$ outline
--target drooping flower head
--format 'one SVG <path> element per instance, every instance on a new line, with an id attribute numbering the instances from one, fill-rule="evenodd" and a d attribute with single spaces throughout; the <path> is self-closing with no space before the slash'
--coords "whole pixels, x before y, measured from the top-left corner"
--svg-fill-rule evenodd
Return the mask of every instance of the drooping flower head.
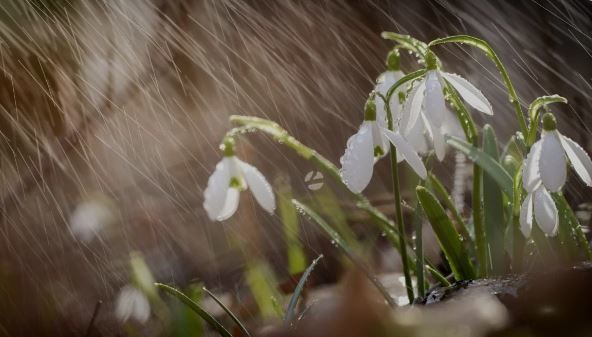
<path id="1" fill-rule="evenodd" d="M 271 186 L 266 179 L 257 168 L 240 160 L 235 156 L 234 147 L 234 140 L 231 138 L 225 140 L 223 146 L 224 158 L 217 164 L 214 172 L 209 178 L 207 187 L 204 192 L 204 202 L 203 206 L 211 220 L 223 221 L 229 218 L 236 212 L 239 202 L 240 192 L 250 188 L 252 193 L 259 205 L 269 213 L 273 213 L 276 206 L 275 198 Z"/>
<path id="2" fill-rule="evenodd" d="M 550 113 L 546 113 L 543 117 L 543 129 L 540 140 L 533 144 L 524 164 L 523 173 L 523 187 L 527 192 L 527 196 L 522 204 L 520 220 L 521 230 L 526 237 L 530 236 L 532 225 L 534 219 L 542 230 L 549 235 L 555 235 L 558 223 L 558 213 L 554 202 L 549 192 L 559 192 L 565 184 L 567 173 L 567 161 L 571 164 L 577 174 L 587 186 L 592 187 L 592 161 L 584 149 L 571 139 L 563 135 L 557 130 L 555 117 Z"/>
<path id="3" fill-rule="evenodd" d="M 385 103 L 382 97 L 386 97 L 390 88 L 405 75 L 400 69 L 400 56 L 398 50 L 392 50 L 387 56 L 386 62 L 387 70 L 378 77 L 374 91 L 379 94 L 375 95 L 374 102 L 376 106 L 376 119 L 380 126 L 387 127 L 387 116 Z M 400 95 L 403 94 L 405 87 L 397 89 L 398 90 L 392 94 L 393 98 L 389 102 L 389 107 L 393 118 L 398 118 L 400 116 L 402 109 Z"/>
<path id="4" fill-rule="evenodd" d="M 493 115 L 492 106 L 480 90 L 473 86 L 470 82 L 458 75 L 441 71 L 439 68 L 436 56 L 429 50 L 426 55 L 426 64 L 427 70 L 424 76 L 411 92 L 407 98 L 402 114 L 401 127 L 404 134 L 409 133 L 413 128 L 417 129 L 417 123 L 423 123 L 427 132 L 432 140 L 436 155 L 439 160 L 443 160 L 445 156 L 445 144 L 444 135 L 446 132 L 445 124 L 447 117 L 447 110 L 444 95 L 444 90 L 446 83 L 450 84 L 469 105 L 482 112 L 489 115 Z"/>
<path id="5" fill-rule="evenodd" d="M 141 323 L 145 323 L 150 317 L 150 302 L 143 292 L 131 285 L 125 285 L 120 291 L 115 306 L 115 315 L 121 322 L 125 322 L 132 318 Z"/>
<path id="6" fill-rule="evenodd" d="M 416 173 L 424 180 L 427 175 L 427 171 L 421 159 L 412 147 L 399 132 L 393 132 L 382 126 L 377 121 L 376 107 L 373 95 L 371 95 L 365 106 L 364 121 L 361 125 L 357 133 L 350 137 L 347 142 L 347 147 L 344 154 L 340 160 L 342 165 L 341 174 L 343 181 L 350 190 L 356 193 L 359 193 L 364 190 L 370 181 L 373 173 L 373 167 L 375 162 L 387 153 L 390 143 L 396 148 L 398 156 L 398 161 L 406 160 Z"/>

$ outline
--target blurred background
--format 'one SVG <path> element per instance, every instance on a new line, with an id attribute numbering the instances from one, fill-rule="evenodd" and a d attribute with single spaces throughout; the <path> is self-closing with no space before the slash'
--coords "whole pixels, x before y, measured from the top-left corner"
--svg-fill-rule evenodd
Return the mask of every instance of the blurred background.
<path id="1" fill-rule="evenodd" d="M 382 30 L 408 34 L 425 41 L 454 34 L 469 34 L 487 40 L 505 63 L 524 107 L 538 96 L 557 93 L 569 99 L 569 105 L 554 107 L 561 131 L 592 151 L 592 2 L 585 0 L 431 1 L 368 0 L 282 1 L 230 0 L 0 0 L 0 332 L 6 335 L 38 335 L 42 330 L 53 335 L 82 335 L 98 300 L 105 301 L 96 325 L 105 335 L 118 328 L 112 315 L 114 295 L 129 281 L 129 252 L 140 251 L 157 281 L 186 285 L 197 280 L 216 290 L 237 291 L 244 280 L 245 255 L 265 259 L 280 278 L 288 278 L 282 220 L 264 213 L 247 194 L 243 194 L 238 215 L 220 224 L 209 221 L 201 205 L 207 180 L 221 156 L 217 145 L 230 126 L 228 116 L 238 114 L 269 118 L 286 128 L 291 134 L 337 164 L 348 137 L 354 133 L 362 119 L 364 103 L 384 65 L 384 58 L 393 43 L 380 39 Z M 260 134 L 243 136 L 237 149 L 241 158 L 259 168 L 278 191 L 310 201 L 337 221 L 347 223 L 361 239 L 376 235 L 333 182 L 321 180 L 320 190 L 304 179 L 316 167 Z M 493 104 L 495 117 L 487 119 L 504 143 L 518 127 L 499 75 L 488 59 L 472 48 L 436 48 L 448 71 L 459 73 L 480 88 Z M 387 161 L 381 161 L 366 195 L 387 214 L 392 214 Z M 331 245 L 305 220 L 300 222 L 300 242 L 309 258 L 331 251 Z M 435 166 L 451 189 L 456 171 L 463 168 L 451 153 L 445 162 Z M 398 258 L 387 250 L 376 249 L 377 269 L 397 272 Z M 575 178 L 567 193 L 574 205 L 590 202 L 590 195 Z M 330 258 L 323 260 L 323 283 L 337 279 L 338 261 Z M 403 71 L 418 69 L 413 57 L 403 54 Z M 414 174 L 407 174 L 402 183 L 414 187 Z M 463 184 L 458 184 L 458 205 L 462 207 Z M 411 189 L 403 196 L 412 203 Z M 481 115 L 474 115 L 480 125 L 485 123 Z M 456 176 L 469 180 L 470 172 Z"/>

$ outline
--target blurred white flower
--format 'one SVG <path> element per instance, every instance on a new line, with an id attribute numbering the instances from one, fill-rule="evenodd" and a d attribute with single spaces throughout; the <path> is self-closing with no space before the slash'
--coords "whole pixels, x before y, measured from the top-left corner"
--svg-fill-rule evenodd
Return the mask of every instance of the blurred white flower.
<path id="1" fill-rule="evenodd" d="M 125 322 L 132 318 L 141 323 L 145 323 L 150 317 L 150 303 L 146 296 L 138 289 L 130 285 L 125 285 L 120 291 L 116 301 L 115 314 L 120 321 Z"/>
<path id="2" fill-rule="evenodd" d="M 417 123 L 423 123 L 427 132 L 433 143 L 436 154 L 439 160 L 443 160 L 445 156 L 445 144 L 444 135 L 449 131 L 446 126 L 449 113 L 446 108 L 443 90 L 445 84 L 444 80 L 457 90 L 459 94 L 469 105 L 482 112 L 489 115 L 493 115 L 492 106 L 483 94 L 469 82 L 460 76 L 435 69 L 427 71 L 423 79 L 416 85 L 407 98 L 404 106 L 400 125 L 405 135 L 418 132 L 423 129 L 417 127 Z"/>
<path id="3" fill-rule="evenodd" d="M 267 212 L 272 213 L 275 209 L 276 205 L 275 198 L 271 186 L 257 168 L 240 160 L 233 155 L 226 155 L 217 165 L 214 173 L 210 176 L 207 187 L 204 193 L 204 202 L 203 206 L 211 220 L 223 221 L 231 217 L 236 211 L 238 207 L 240 192 L 250 188 L 256 200 Z"/>
<path id="4" fill-rule="evenodd" d="M 72 234 L 78 239 L 88 243 L 104 228 L 111 224 L 115 219 L 112 209 L 107 201 L 97 197 L 80 203 L 76 207 L 70 216 L 69 220 L 69 224 Z"/>
<path id="5" fill-rule="evenodd" d="M 548 235 L 556 235 L 558 223 L 558 211 L 549 192 L 559 192 L 566 182 L 566 164 L 568 159 L 578 175 L 588 186 L 592 186 L 592 161 L 586 152 L 576 143 L 556 130 L 556 121 L 552 114 L 546 113 L 543 118 L 543 129 L 540 140 L 533 144 L 524 164 L 523 173 L 523 187 L 527 191 L 527 195 L 521 207 L 520 222 L 522 232 L 527 238 L 531 234 L 533 216 L 540 228 Z"/>
<path id="6" fill-rule="evenodd" d="M 425 179 L 427 175 L 426 169 L 421 159 L 415 150 L 403 136 L 398 132 L 393 132 L 382 126 L 376 119 L 377 116 L 374 101 L 370 100 L 366 103 L 365 120 L 361 125 L 359 131 L 348 139 L 345 154 L 341 157 L 340 161 L 342 165 L 341 174 L 343 181 L 350 190 L 358 194 L 365 189 L 372 177 L 375 160 L 385 155 L 388 149 L 391 142 L 397 150 L 398 157 L 397 158 L 399 162 L 405 160 L 422 179 Z"/>

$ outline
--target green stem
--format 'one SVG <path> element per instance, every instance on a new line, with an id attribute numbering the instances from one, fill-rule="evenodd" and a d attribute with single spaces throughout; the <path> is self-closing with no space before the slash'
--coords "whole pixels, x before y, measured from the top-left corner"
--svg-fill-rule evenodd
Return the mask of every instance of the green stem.
<path id="1" fill-rule="evenodd" d="M 515 111 L 516 117 L 520 127 L 521 132 L 525 135 L 529 134 L 526 119 L 523 113 L 517 94 L 506 69 L 500 59 L 491 47 L 486 41 L 467 35 L 457 35 L 438 39 L 431 41 L 428 45 L 428 47 L 442 44 L 451 43 L 467 44 L 477 48 L 484 52 L 487 57 L 493 62 L 501 75 L 505 86 L 509 95 L 509 100 Z"/>
<path id="2" fill-rule="evenodd" d="M 396 219 L 399 237 L 399 247 L 407 247 L 404 221 L 401 200 L 400 186 L 397 156 L 397 148 L 390 142 L 390 155 L 392 179 L 392 184 L 394 196 Z M 413 287 L 406 249 L 400 249 L 400 254 L 401 256 L 405 281 L 409 303 L 413 303 L 414 297 Z M 385 103 L 387 119 L 387 125 L 389 130 L 394 131 L 394 126 L 392 112 L 390 108 L 389 100 L 393 92 L 396 92 L 396 86 L 389 89 L 390 97 L 387 92 L 387 98 Z"/>
<path id="3" fill-rule="evenodd" d="M 396 217 L 396 221 L 399 237 L 399 247 L 407 247 L 405 228 L 401 204 L 400 188 L 399 179 L 396 148 L 391 143 L 390 150 L 390 155 L 392 174 L 392 183 L 394 194 L 394 198 Z M 405 279 L 405 282 L 410 303 L 413 303 L 414 296 L 412 282 L 406 249 L 400 249 L 400 251 Z"/>
<path id="4" fill-rule="evenodd" d="M 514 177 L 513 184 L 512 216 L 513 239 L 512 244 L 512 270 L 515 274 L 522 270 L 523 253 L 524 251 L 525 240 L 520 229 L 520 219 L 519 221 L 521 204 L 522 188 L 522 164 L 518 169 Z"/>
<path id="5" fill-rule="evenodd" d="M 479 264 L 478 273 L 478 277 L 483 277 L 487 275 L 488 268 L 487 267 L 489 261 L 488 257 L 487 240 L 483 220 L 482 189 L 483 172 L 480 166 L 474 163 L 473 168 L 473 184 L 472 199 L 473 219 Z"/>

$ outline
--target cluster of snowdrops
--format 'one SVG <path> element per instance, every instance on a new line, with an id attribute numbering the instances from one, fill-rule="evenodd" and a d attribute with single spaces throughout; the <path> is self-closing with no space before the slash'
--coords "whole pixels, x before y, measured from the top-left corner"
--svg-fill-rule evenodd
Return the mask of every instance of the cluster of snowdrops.
<path id="1" fill-rule="evenodd" d="M 431 224 L 455 280 L 471 279 L 510 272 L 519 272 L 528 261 L 526 251 L 540 251 L 550 243 L 556 249 L 565 249 L 574 261 L 592 258 L 592 253 L 581 225 L 561 192 L 566 182 L 567 168 L 571 167 L 587 186 L 592 186 L 592 161 L 582 147 L 559 132 L 556 120 L 547 105 L 553 103 L 567 103 L 563 97 L 556 95 L 538 97 L 524 111 L 505 67 L 487 42 L 470 36 L 452 36 L 425 43 L 409 36 L 386 32 L 382 36 L 396 43 L 386 58 L 386 71 L 380 75 L 363 109 L 363 120 L 358 130 L 347 142 L 339 167 L 299 141 L 273 121 L 247 116 L 232 116 L 230 120 L 238 125 L 225 135 L 221 147 L 223 157 L 210 177 L 204 193 L 204 207 L 211 220 L 222 221 L 231 217 L 238 209 L 240 193 L 249 189 L 260 206 L 272 214 L 276 208 L 276 199 L 271 185 L 258 169 L 237 157 L 236 144 L 240 137 L 254 131 L 263 132 L 315 164 L 350 190 L 361 208 L 368 212 L 401 255 L 409 302 L 424 295 L 428 285 L 426 273 L 441 284 L 447 284 L 447 278 L 423 257 L 420 234 L 410 243 L 405 231 L 400 189 L 398 164 L 406 162 L 420 179 L 417 188 L 417 212 Z M 461 44 L 475 48 L 486 55 L 495 65 L 507 90 L 519 129 L 501 148 L 491 127 L 478 128 L 469 112 L 473 109 L 488 116 L 494 116 L 494 108 L 479 89 L 459 75 L 447 72 L 436 54 L 438 45 Z M 445 188 L 426 166 L 426 157 L 432 154 L 440 161 L 445 159 L 446 145 L 465 154 L 473 163 L 472 212 L 469 219 L 464 219 L 455 208 Z M 389 219 L 370 204 L 362 193 L 372 179 L 374 165 L 385 156 L 390 156 L 394 197 L 395 219 Z M 314 210 L 297 200 L 293 200 L 294 205 L 307 214 L 339 245 L 341 238 Z M 405 50 L 416 59 L 419 69 L 405 74 L 400 68 L 401 50 Z M 132 314 L 132 305 L 125 310 Z"/>

